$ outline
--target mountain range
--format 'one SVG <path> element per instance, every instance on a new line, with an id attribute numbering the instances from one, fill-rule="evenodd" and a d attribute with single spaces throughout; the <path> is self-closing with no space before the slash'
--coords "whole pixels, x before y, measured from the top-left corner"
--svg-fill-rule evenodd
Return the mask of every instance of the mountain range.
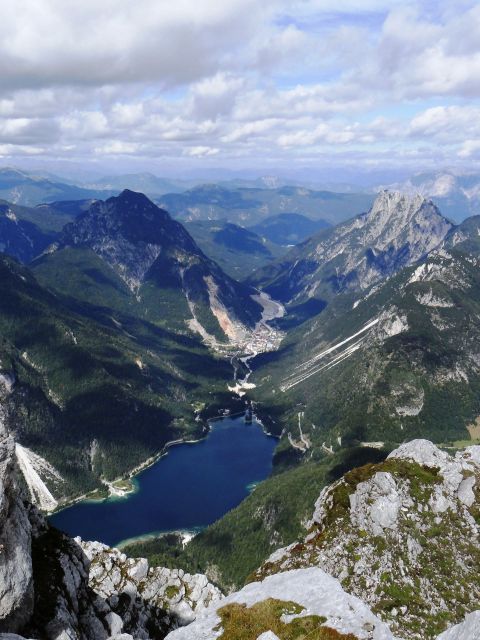
<path id="1" fill-rule="evenodd" d="M 479 314 L 477 294 L 478 224 L 475 217 L 456 227 L 443 217 L 433 204 L 418 196 L 412 198 L 386 192 L 379 195 L 369 213 L 318 235 L 295 248 L 273 266 L 262 269 L 253 281 L 261 282 L 272 296 L 281 298 L 293 315 L 300 306 L 313 309 L 315 300 L 322 311 L 288 332 L 279 357 L 260 356 L 252 379 L 257 386 L 253 393 L 264 406 L 277 407 L 280 418 L 275 430 L 284 432 L 285 448 L 305 455 L 308 451 L 373 441 L 401 442 L 402 438 L 423 435 L 445 442 L 468 437 L 465 427 L 478 413 L 476 399 L 478 380 L 475 346 Z"/>
<path id="2" fill-rule="evenodd" d="M 187 221 L 207 219 L 223 219 L 236 224 L 248 227 L 257 224 L 266 218 L 281 213 L 292 213 L 304 215 L 313 220 L 323 220 L 331 224 L 335 224 L 369 208 L 374 198 L 371 194 L 361 193 L 336 193 L 328 191 L 317 191 L 301 187 L 283 186 L 275 189 L 265 188 L 244 188 L 228 189 L 221 185 L 209 184 L 198 186 L 179 194 L 168 194 L 160 198 L 159 204 L 170 212 L 173 217 Z"/>
<path id="3" fill-rule="evenodd" d="M 0 199 L 6 200 L 13 204 L 28 206 L 34 206 L 40 203 L 49 202 L 57 200 L 77 200 L 93 198 L 103 195 L 99 190 L 92 190 L 52 179 L 12 168 L 0 168 Z"/>
<path id="4" fill-rule="evenodd" d="M 205 424 L 195 418 L 207 403 L 212 404 L 227 393 L 226 383 L 232 376 L 229 363 L 206 346 L 232 351 L 252 339 L 263 308 L 256 291 L 226 275 L 217 264 L 205 256 L 185 229 L 143 195 L 125 190 L 120 196 L 93 203 L 57 235 L 57 240 L 26 267 L 5 256 L 1 258 L 0 322 L 3 340 L 1 366 L 13 368 L 17 383 L 10 403 L 18 416 L 15 431 L 18 442 L 52 463 L 62 480 L 49 478 L 45 502 L 49 507 L 59 499 L 103 486 L 100 478 L 115 478 L 160 452 L 167 441 L 201 435 Z M 15 249 L 19 258 L 23 237 Z M 20 224 L 6 217 L 16 228 Z"/>
<path id="5" fill-rule="evenodd" d="M 161 538 L 128 547 L 128 554 L 145 553 L 151 566 L 94 543 L 74 542 L 49 528 L 17 492 L 11 439 L 2 431 L 3 489 L 11 506 L 11 531 L 22 530 L 23 583 L 14 569 L 15 534 L 5 537 L 9 562 L 2 566 L 17 596 L 2 606 L 3 629 L 25 633 L 32 629 L 31 606 L 46 610 L 34 632 L 56 639 L 58 619 L 72 638 L 93 640 L 97 623 L 104 638 L 130 632 L 170 638 L 208 638 L 220 632 L 227 640 L 308 637 L 458 640 L 478 624 L 477 558 L 479 457 L 476 445 L 480 411 L 480 268 L 479 218 L 472 216 L 457 226 L 429 200 L 396 192 L 381 192 L 367 211 L 320 231 L 287 251 L 266 237 L 279 221 L 268 214 L 283 188 L 269 190 L 272 202 L 263 209 L 262 235 L 224 218 L 229 207 L 246 224 L 265 203 L 260 196 L 248 210 L 251 189 L 215 190 L 219 200 L 210 220 L 186 220 L 186 227 L 143 194 L 124 189 L 119 196 L 29 208 L 4 203 L 0 225 L 4 247 L 26 265 L 3 255 L 0 261 L 0 421 L 15 438 L 16 457 L 32 499 L 46 512 L 63 500 L 93 490 L 105 496 L 106 485 L 159 455 L 168 441 L 201 437 L 211 411 L 245 407 L 236 391 L 246 392 L 266 430 L 278 437 L 272 475 L 240 505 L 197 535 L 187 546 L 168 550 Z M 54 586 L 53 609 L 46 606 L 45 584 L 30 578 L 28 567 L 41 566 L 42 553 L 55 570 L 42 569 Z M 242 269 L 241 254 L 259 259 L 254 274 Z M 182 610 L 197 619 L 189 628 L 176 630 Z M 232 364 L 250 374 L 231 388 Z M 147 575 L 169 597 L 153 600 Z M 70 562 L 81 568 L 67 597 Z M 154 565 L 171 563 L 173 552 L 179 571 L 173 575 Z M 175 213 L 187 219 L 188 190 Z M 234 594 L 224 601 L 209 581 Z M 89 613 L 79 620 L 76 593 Z M 203 588 L 214 600 L 204 611 Z M 119 580 L 106 576 L 113 565 Z M 243 283 L 225 272 L 247 276 Z"/>
<path id="6" fill-rule="evenodd" d="M 212 218 L 223 219 L 244 226 L 256 225 L 263 217 L 285 213 L 298 213 L 314 220 L 323 219 L 334 225 L 369 208 L 378 192 L 386 188 L 412 195 L 420 194 L 434 202 L 446 217 L 457 223 L 472 215 L 480 214 L 480 176 L 473 171 L 445 170 L 418 173 L 405 180 L 366 187 L 336 183 L 321 183 L 313 181 L 286 180 L 277 176 L 266 176 L 255 179 L 218 179 L 211 183 L 197 179 L 175 179 L 160 177 L 151 173 L 139 173 L 112 175 L 86 181 L 71 180 L 43 171 L 29 171 L 4 166 L 0 171 L 0 198 L 19 205 L 29 206 L 56 201 L 88 199 L 94 198 L 103 199 L 119 194 L 125 188 L 143 193 L 166 208 L 173 216 L 191 220 Z"/>

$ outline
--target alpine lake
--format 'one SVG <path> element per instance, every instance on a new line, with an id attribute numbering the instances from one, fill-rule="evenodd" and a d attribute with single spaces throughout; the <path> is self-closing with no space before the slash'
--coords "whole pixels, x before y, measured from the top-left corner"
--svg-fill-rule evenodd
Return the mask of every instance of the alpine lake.
<path id="1" fill-rule="evenodd" d="M 112 497 L 97 501 L 84 500 L 53 514 L 49 519 L 53 525 L 72 536 L 79 536 L 85 540 L 95 540 L 113 546 L 125 541 L 173 531 L 193 533 L 212 523 L 241 502 L 258 482 L 266 478 L 271 471 L 273 453 L 277 439 L 265 434 L 260 423 L 254 418 L 250 425 L 242 416 L 226 417 L 211 422 L 211 430 L 206 438 L 196 443 L 188 443 L 170 447 L 168 453 L 137 475 L 133 480 L 135 491 L 123 497 Z"/>

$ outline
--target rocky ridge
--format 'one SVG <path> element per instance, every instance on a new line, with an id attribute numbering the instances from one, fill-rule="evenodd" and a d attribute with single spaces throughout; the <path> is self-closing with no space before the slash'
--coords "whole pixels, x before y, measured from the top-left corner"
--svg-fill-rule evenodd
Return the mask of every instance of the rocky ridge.
<path id="1" fill-rule="evenodd" d="M 365 290 L 408 265 L 412 265 L 438 246 L 453 226 L 431 202 L 418 195 L 411 197 L 398 192 L 383 191 L 379 194 L 369 211 L 326 231 L 321 232 L 293 249 L 276 263 L 260 271 L 252 280 L 261 285 L 274 297 L 290 304 L 303 303 L 312 298 L 328 299 L 340 292 Z"/>
<path id="2" fill-rule="evenodd" d="M 323 490 L 316 503 L 312 520 L 305 540 L 275 552 L 257 573 L 256 579 L 286 571 L 315 566 L 337 578 L 345 590 L 369 605 L 374 613 L 399 637 L 407 639 L 433 639 L 449 625 L 460 624 L 465 616 L 477 609 L 480 592 L 477 571 L 479 560 L 480 446 L 473 446 L 452 456 L 425 440 L 415 440 L 401 446 L 390 454 L 385 462 L 355 469 L 333 484 Z"/>

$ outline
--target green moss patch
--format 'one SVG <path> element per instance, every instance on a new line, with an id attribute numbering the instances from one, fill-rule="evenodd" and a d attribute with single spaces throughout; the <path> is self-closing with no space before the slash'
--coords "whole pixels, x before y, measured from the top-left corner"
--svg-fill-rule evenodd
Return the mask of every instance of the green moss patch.
<path id="1" fill-rule="evenodd" d="M 357 640 L 356 636 L 349 634 L 345 635 L 331 628 L 322 626 L 327 618 L 315 615 L 296 618 L 287 623 L 281 620 L 283 615 L 300 615 L 305 609 L 293 601 L 283 601 L 270 598 L 249 607 L 243 604 L 234 603 L 221 608 L 217 612 L 222 621 L 215 630 L 223 629 L 223 633 L 219 638 L 223 640 L 255 640 L 263 633 L 271 631 L 277 635 L 280 640 Z"/>

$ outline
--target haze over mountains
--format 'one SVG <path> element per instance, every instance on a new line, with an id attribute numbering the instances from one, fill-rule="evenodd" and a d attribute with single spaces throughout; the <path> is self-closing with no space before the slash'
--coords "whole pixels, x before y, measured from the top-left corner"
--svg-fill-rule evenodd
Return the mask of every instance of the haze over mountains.
<path id="1" fill-rule="evenodd" d="M 473 172 L 464 172 L 451 170 L 426 173 L 420 173 L 413 176 L 409 180 L 391 184 L 390 188 L 397 189 L 409 193 L 419 193 L 433 200 L 446 216 L 456 222 L 460 222 L 469 216 L 480 214 L 480 174 Z"/>

